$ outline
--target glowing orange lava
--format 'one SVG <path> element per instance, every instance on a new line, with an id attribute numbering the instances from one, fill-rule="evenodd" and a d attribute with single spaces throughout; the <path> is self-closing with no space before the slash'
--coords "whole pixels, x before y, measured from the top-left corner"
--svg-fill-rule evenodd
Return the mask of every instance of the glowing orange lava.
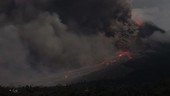
<path id="1" fill-rule="evenodd" d="M 108 58 L 104 60 L 102 61 L 104 62 L 99 63 L 103 65 L 108 65 L 113 64 L 122 60 L 126 57 L 127 59 L 128 57 L 128 60 L 132 59 L 132 56 L 130 52 L 129 51 L 125 51 L 119 50 L 117 53 L 112 56 L 110 57 L 112 58 Z"/>
<path id="2" fill-rule="evenodd" d="M 128 51 L 123 51 L 122 50 L 118 51 L 114 56 L 113 54 L 112 58 L 120 58 L 126 56 L 124 57 L 128 57 L 128 59 L 132 59 L 132 56 L 130 52 Z"/>

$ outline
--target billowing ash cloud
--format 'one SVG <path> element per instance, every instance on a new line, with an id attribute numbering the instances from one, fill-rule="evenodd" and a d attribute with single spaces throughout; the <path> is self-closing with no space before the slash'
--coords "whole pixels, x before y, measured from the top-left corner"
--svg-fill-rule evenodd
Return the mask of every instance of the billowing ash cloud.
<path id="1" fill-rule="evenodd" d="M 95 65 L 102 61 L 102 59 L 111 56 L 115 51 L 114 43 L 113 45 L 114 40 L 105 36 L 106 32 L 107 33 L 113 30 L 111 28 L 114 24 L 111 22 L 124 22 L 130 18 L 131 12 L 131 6 L 128 0 L 0 0 L 0 47 L 0 84 L 7 85 L 14 85 L 37 84 L 44 84 L 48 85 L 50 83 L 57 84 L 66 81 L 65 78 L 68 81 L 74 79 L 79 76 L 87 74 L 96 70 L 100 69 L 102 67 Z M 68 73 L 71 73 L 71 78 L 64 76 Z"/>

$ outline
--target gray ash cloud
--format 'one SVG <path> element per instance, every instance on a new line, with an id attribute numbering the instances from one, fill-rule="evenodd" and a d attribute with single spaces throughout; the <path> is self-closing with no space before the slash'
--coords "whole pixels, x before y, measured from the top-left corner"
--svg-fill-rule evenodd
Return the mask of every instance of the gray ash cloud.
<path id="1" fill-rule="evenodd" d="M 59 76 L 63 76 L 70 70 L 78 70 L 79 75 L 72 73 L 73 77 L 81 76 L 81 74 L 89 73 L 93 67 L 97 70 L 97 67 L 93 66 L 102 60 L 103 58 L 111 56 L 115 51 L 114 40 L 105 36 L 105 34 L 111 31 L 114 33 L 112 26 L 118 24 L 122 25 L 126 20 L 130 19 L 131 15 L 131 6 L 129 0 L 62 0 L 1 0 L 0 3 L 0 45 L 0 67 L 1 79 L 0 84 L 7 85 L 15 85 L 36 84 L 43 84 L 42 81 L 46 83 L 51 82 L 60 83 L 56 81 L 62 81 L 63 79 L 57 77 L 53 80 L 51 77 Z M 39 83 L 34 82 L 39 81 Z M 92 68 L 88 67 L 92 66 Z M 82 69 L 85 68 L 86 70 Z M 47 78 L 49 77 L 52 79 Z M 42 78 L 39 80 L 37 79 Z"/>

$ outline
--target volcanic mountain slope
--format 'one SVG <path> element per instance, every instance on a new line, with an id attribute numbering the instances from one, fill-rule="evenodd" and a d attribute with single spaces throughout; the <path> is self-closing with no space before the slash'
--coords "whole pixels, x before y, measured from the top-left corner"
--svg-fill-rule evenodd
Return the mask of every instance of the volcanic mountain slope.
<path id="1" fill-rule="evenodd" d="M 0 87 L 0 94 L 3 96 L 56 96 L 73 96 L 114 96 L 138 96 L 142 95 L 147 96 L 169 96 L 170 82 L 170 70 L 169 72 L 170 65 L 170 61 L 169 57 L 170 53 L 169 48 L 170 48 L 170 44 L 164 44 L 156 43 L 157 47 L 153 47 L 149 49 L 153 51 L 147 52 L 141 52 L 144 54 L 143 58 L 136 59 L 125 63 L 123 65 L 127 66 L 125 67 L 130 67 L 134 69 L 134 71 L 124 77 L 117 79 L 111 80 L 106 80 L 102 78 L 104 80 L 86 82 L 82 82 L 74 84 L 70 84 L 65 86 L 60 85 L 52 87 L 33 87 L 29 86 L 23 87 L 14 88 L 8 87 Z M 110 74 L 107 76 L 112 76 L 113 71 L 110 65 L 107 69 L 111 69 L 108 71 L 99 71 L 92 74 L 99 74 L 101 75 L 106 74 Z M 90 76 L 86 76 L 86 78 L 88 77 L 92 77 L 92 75 Z"/>
<path id="2" fill-rule="evenodd" d="M 106 79 L 111 80 L 120 80 L 124 82 L 136 83 L 140 82 L 144 82 L 162 80 L 169 78 L 170 78 L 170 70 L 169 72 L 170 64 L 170 59 L 169 54 L 170 56 L 170 49 L 169 51 L 170 45 L 170 44 L 164 43 L 156 43 L 152 42 L 148 50 L 146 51 L 140 52 L 141 56 L 138 58 L 130 60 L 127 62 L 117 64 L 113 64 L 108 66 L 102 70 L 95 72 L 89 75 L 84 76 L 80 79 L 84 78 L 82 79 L 87 80 L 99 80 L 97 79 L 104 80 Z"/>

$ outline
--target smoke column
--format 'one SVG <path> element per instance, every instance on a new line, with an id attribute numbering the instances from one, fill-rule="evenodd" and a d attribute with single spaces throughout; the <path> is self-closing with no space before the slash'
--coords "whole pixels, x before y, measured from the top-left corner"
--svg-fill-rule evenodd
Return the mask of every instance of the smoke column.
<path id="1" fill-rule="evenodd" d="M 114 44 L 113 45 L 114 39 L 112 38 L 106 37 L 105 34 L 110 31 L 114 32 L 112 26 L 112 22 L 118 22 L 120 23 L 130 18 L 131 14 L 131 3 L 127 0 L 72 0 L 7 0 L 1 0 L 0 3 L 0 21 L 0 76 L 0 84 L 5 85 L 27 85 L 25 84 L 42 85 L 40 84 L 48 85 L 49 83 L 56 84 L 64 82 L 64 79 L 71 80 L 64 74 L 69 73 L 72 75 L 72 79 L 82 75 L 87 74 L 101 68 L 95 66 L 104 58 L 111 56 L 116 50 Z"/>

